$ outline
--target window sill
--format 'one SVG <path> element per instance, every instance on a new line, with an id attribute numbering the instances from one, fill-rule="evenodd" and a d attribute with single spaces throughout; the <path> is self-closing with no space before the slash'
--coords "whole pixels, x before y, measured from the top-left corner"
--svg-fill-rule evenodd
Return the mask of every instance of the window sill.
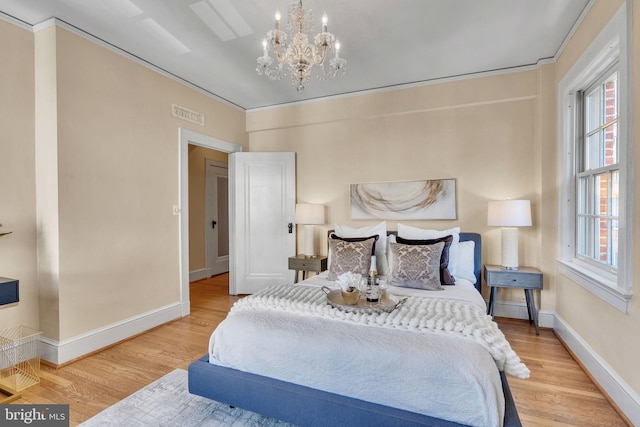
<path id="1" fill-rule="evenodd" d="M 564 275 L 579 285 L 588 290 L 617 309 L 624 313 L 628 313 L 632 295 L 631 293 L 627 293 L 618 288 L 616 282 L 599 275 L 593 271 L 570 261 L 558 260 L 559 272 Z"/>

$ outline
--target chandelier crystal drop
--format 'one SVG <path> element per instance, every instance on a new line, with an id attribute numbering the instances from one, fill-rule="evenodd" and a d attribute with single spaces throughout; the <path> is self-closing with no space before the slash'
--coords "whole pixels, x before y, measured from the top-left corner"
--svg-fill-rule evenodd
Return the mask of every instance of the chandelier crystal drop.
<path id="1" fill-rule="evenodd" d="M 256 69 L 259 75 L 264 75 L 273 80 L 277 80 L 288 74 L 299 92 L 303 91 L 310 78 L 313 66 L 322 70 L 317 76 L 324 79 L 333 79 L 337 76 L 344 74 L 347 61 L 339 57 L 340 44 L 333 34 L 327 31 L 327 24 L 328 20 L 325 13 L 322 18 L 322 31 L 314 36 L 312 45 L 307 35 L 312 29 L 312 11 L 303 7 L 302 0 L 290 6 L 287 32 L 281 30 L 281 16 L 278 10 L 275 15 L 275 29 L 269 31 L 263 42 L 263 56 L 257 58 L 258 65 Z M 329 60 L 328 67 L 325 67 L 325 59 L 328 52 L 335 52 L 334 57 Z M 271 50 L 273 57 L 269 55 Z"/>

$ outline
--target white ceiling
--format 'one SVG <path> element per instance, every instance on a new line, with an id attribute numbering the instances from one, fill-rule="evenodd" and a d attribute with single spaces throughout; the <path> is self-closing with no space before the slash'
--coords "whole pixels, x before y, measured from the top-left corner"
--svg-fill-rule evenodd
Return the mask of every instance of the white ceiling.
<path id="1" fill-rule="evenodd" d="M 303 92 L 299 94 L 288 78 L 274 82 L 256 74 L 256 58 L 262 54 L 262 39 L 274 24 L 274 12 L 279 9 L 286 25 L 286 12 L 291 0 L 0 0 L 0 12 L 33 26 L 54 17 L 243 109 L 251 109 L 316 98 L 485 72 L 531 66 L 542 60 L 554 58 L 591 0 L 304 0 L 304 5 L 314 11 L 314 33 L 319 31 L 321 14 L 325 11 L 329 18 L 329 30 L 339 38 L 342 46 L 341 56 L 347 60 L 346 75 L 335 80 L 312 79 Z M 220 18 L 235 30 L 222 35 L 224 42 L 201 17 Z"/>

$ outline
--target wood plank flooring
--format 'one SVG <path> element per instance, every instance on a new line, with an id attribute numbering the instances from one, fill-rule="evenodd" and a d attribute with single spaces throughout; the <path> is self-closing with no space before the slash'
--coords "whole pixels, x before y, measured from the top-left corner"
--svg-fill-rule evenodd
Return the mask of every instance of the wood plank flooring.
<path id="1" fill-rule="evenodd" d="M 43 404 L 70 403 L 70 425 L 75 426 L 176 368 L 186 369 L 189 363 L 205 354 L 210 334 L 227 313 L 230 307 L 239 297 L 228 296 L 228 276 L 222 275 L 191 284 L 191 315 L 169 323 L 59 368 L 42 366 L 41 383 L 24 390 L 21 398 L 12 403 L 19 404 Z M 497 318 L 498 323 L 514 349 L 532 371 L 531 379 L 524 380 L 508 377 L 520 416 L 524 426 L 605 426 L 609 427 L 629 425 L 617 413 L 590 379 L 565 349 L 550 329 L 541 329 L 539 337 L 526 321 Z"/>

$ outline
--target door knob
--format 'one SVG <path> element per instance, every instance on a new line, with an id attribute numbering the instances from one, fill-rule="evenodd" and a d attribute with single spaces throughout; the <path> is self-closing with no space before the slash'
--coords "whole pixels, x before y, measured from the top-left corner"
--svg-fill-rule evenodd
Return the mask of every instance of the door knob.
<path id="1" fill-rule="evenodd" d="M 291 223 L 288 223 L 288 230 L 289 234 L 292 234 L 293 232 L 293 223 L 289 222 Z"/>
<path id="2" fill-rule="evenodd" d="M 212 227 L 214 230 L 217 223 L 214 219 L 212 222 Z"/>

